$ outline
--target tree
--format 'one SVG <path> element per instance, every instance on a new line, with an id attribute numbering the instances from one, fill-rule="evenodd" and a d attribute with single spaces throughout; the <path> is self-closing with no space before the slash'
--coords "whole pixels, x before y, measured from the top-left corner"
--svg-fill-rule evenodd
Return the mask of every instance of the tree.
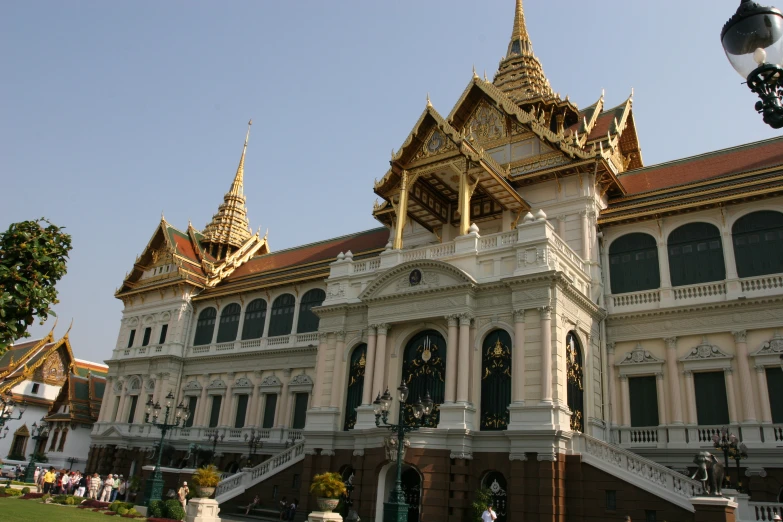
<path id="1" fill-rule="evenodd" d="M 0 233 L 0 356 L 5 352 L 14 340 L 30 336 L 27 330 L 37 316 L 43 325 L 50 315 L 56 316 L 51 307 L 59 302 L 55 285 L 66 274 L 66 260 L 71 249 L 71 236 L 63 232 L 63 228 L 56 226 L 44 218 L 34 221 L 25 221 L 11 224 L 6 232 Z"/>

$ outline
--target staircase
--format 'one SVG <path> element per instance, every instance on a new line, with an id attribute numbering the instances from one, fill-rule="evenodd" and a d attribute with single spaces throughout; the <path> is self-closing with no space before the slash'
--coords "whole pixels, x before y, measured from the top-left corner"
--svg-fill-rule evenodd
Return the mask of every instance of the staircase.
<path id="1" fill-rule="evenodd" d="M 254 485 L 258 484 L 304 459 L 304 440 L 300 440 L 291 447 L 275 455 L 254 467 L 245 469 L 220 481 L 216 489 L 215 498 L 221 504 L 243 493 Z"/>
<path id="2" fill-rule="evenodd" d="M 636 486 L 693 513 L 694 509 L 690 499 L 703 493 L 701 483 L 648 459 L 641 457 L 633 452 L 607 443 L 587 435 L 575 433 L 572 440 L 572 451 L 581 454 L 583 462 Z"/>

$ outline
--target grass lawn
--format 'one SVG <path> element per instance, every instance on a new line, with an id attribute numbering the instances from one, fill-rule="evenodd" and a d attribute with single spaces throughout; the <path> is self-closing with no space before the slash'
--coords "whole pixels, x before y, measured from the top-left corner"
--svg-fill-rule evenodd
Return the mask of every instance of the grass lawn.
<path id="1" fill-rule="evenodd" d="M 37 500 L 22 500 L 10 498 L 0 498 L 0 520 L 11 522 L 39 522 L 48 520 L 60 522 L 74 522 L 91 521 L 96 522 L 127 521 L 136 520 L 142 522 L 146 519 L 128 519 L 115 516 L 111 517 L 88 509 L 84 510 L 69 506 L 63 506 L 55 504 L 46 505 Z"/>

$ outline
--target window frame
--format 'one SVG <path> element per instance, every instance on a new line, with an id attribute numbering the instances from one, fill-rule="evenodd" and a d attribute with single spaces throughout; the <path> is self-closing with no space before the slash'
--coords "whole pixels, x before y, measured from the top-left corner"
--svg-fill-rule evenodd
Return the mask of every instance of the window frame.
<path id="1" fill-rule="evenodd" d="M 659 289 L 661 285 L 660 269 L 660 262 L 658 254 L 658 242 L 652 234 L 645 232 L 629 232 L 618 237 L 611 242 L 608 254 L 610 289 L 612 295 Z M 638 244 L 634 246 L 631 243 L 633 239 L 638 239 Z M 650 244 L 642 246 L 642 237 Z M 645 279 L 638 279 L 639 274 L 645 273 Z M 623 259 L 626 255 L 630 258 L 626 261 Z M 639 254 L 643 254 L 643 259 L 639 259 Z M 654 263 L 655 270 L 651 269 Z"/>
<path id="2" fill-rule="evenodd" d="M 202 346 L 211 344 L 215 334 L 215 325 L 217 321 L 217 309 L 214 307 L 207 307 L 199 312 L 196 323 L 196 327 L 193 340 L 193 346 Z M 207 316 L 204 315 L 211 313 L 215 315 Z M 208 331 L 210 335 L 206 335 Z"/>
<path id="3" fill-rule="evenodd" d="M 305 333 L 316 332 L 319 327 L 320 318 L 311 309 L 315 307 L 320 306 L 326 298 L 326 294 L 324 290 L 320 288 L 315 288 L 306 292 L 301 298 L 297 320 L 297 333 Z"/>
<path id="4" fill-rule="evenodd" d="M 286 335 L 292 334 L 296 310 L 296 299 L 293 294 L 286 292 L 276 297 L 269 312 L 271 314 L 267 337 L 276 337 Z M 290 297 L 290 304 L 283 301 L 289 300 Z"/>
<path id="5" fill-rule="evenodd" d="M 215 342 L 218 344 L 236 341 L 239 333 L 239 323 L 242 316 L 242 307 L 237 303 L 230 303 L 221 310 L 220 317 L 218 321 L 217 337 Z"/>
<path id="6" fill-rule="evenodd" d="M 732 225 L 731 232 L 737 275 L 740 278 L 746 278 L 783 273 L 783 212 L 767 209 L 762 209 L 747 213 L 736 219 Z M 752 243 L 746 240 L 757 234 L 764 237 L 759 237 L 758 246 L 753 248 L 746 248 L 746 246 Z M 754 218 L 767 225 L 771 222 L 778 221 L 771 226 L 767 226 L 754 228 Z M 768 234 L 776 236 L 776 240 L 768 241 Z M 737 231 L 738 225 L 748 227 L 742 231 Z M 760 246 L 764 252 L 759 254 L 758 250 Z"/>
<path id="7" fill-rule="evenodd" d="M 245 309 L 244 314 L 244 320 L 241 335 L 241 340 L 258 339 L 263 338 L 267 315 L 269 311 L 269 306 L 266 300 L 262 298 L 258 298 L 251 301 Z M 250 328 L 256 328 L 260 322 L 260 325 L 258 335 L 254 335 L 255 332 L 250 332 Z M 264 306 L 255 307 L 253 306 L 257 303 L 262 303 Z M 248 317 L 252 314 L 259 314 L 259 317 Z"/>
<path id="8" fill-rule="evenodd" d="M 669 233 L 667 237 L 667 254 L 669 266 L 670 280 L 672 287 L 686 286 L 724 281 L 726 277 L 725 252 L 720 228 L 714 224 L 706 221 L 696 221 L 680 225 Z M 699 232 L 698 227 L 703 228 L 702 232 L 709 230 L 713 235 L 706 234 Z M 713 245 L 716 240 L 718 244 L 717 249 Z M 702 244 L 705 248 L 701 249 Z"/>

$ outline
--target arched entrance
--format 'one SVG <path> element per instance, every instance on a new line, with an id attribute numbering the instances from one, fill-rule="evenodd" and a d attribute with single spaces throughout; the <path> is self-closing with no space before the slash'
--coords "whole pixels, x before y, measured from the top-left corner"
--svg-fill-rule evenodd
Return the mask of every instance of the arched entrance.
<path id="1" fill-rule="evenodd" d="M 407 522 L 419 522 L 419 509 L 421 497 L 421 478 L 416 469 L 409 468 L 402 473 L 402 488 L 405 495 L 406 502 L 409 506 Z"/>
<path id="2" fill-rule="evenodd" d="M 406 502 L 409 506 L 407 522 L 419 522 L 421 501 L 422 479 L 417 469 L 408 465 L 403 463 L 403 469 L 401 477 L 402 488 L 405 495 Z M 383 512 L 384 504 L 388 501 L 390 494 L 395 486 L 396 476 L 396 462 L 390 462 L 381 468 L 378 478 L 378 485 L 376 501 L 376 520 L 380 521 L 383 520 Z"/>
<path id="3" fill-rule="evenodd" d="M 507 522 L 507 483 L 505 478 L 501 472 L 493 471 L 486 474 L 482 482 L 482 487 L 487 489 L 491 492 L 493 507 L 497 515 L 497 522 Z"/>
<path id="4" fill-rule="evenodd" d="M 567 334 L 566 343 L 567 383 L 567 400 L 568 406 L 571 411 L 570 427 L 572 431 L 584 432 L 583 393 L 583 359 L 581 346 L 578 338 L 573 331 Z"/>
<path id="5" fill-rule="evenodd" d="M 406 422 L 412 423 L 414 419 L 413 412 L 413 404 L 424 397 L 428 391 L 434 403 L 428 426 L 437 426 L 439 419 L 439 405 L 444 402 L 445 384 L 446 342 L 440 333 L 434 330 L 425 330 L 415 335 L 408 343 L 405 349 L 402 375 L 409 390 L 405 411 Z"/>

